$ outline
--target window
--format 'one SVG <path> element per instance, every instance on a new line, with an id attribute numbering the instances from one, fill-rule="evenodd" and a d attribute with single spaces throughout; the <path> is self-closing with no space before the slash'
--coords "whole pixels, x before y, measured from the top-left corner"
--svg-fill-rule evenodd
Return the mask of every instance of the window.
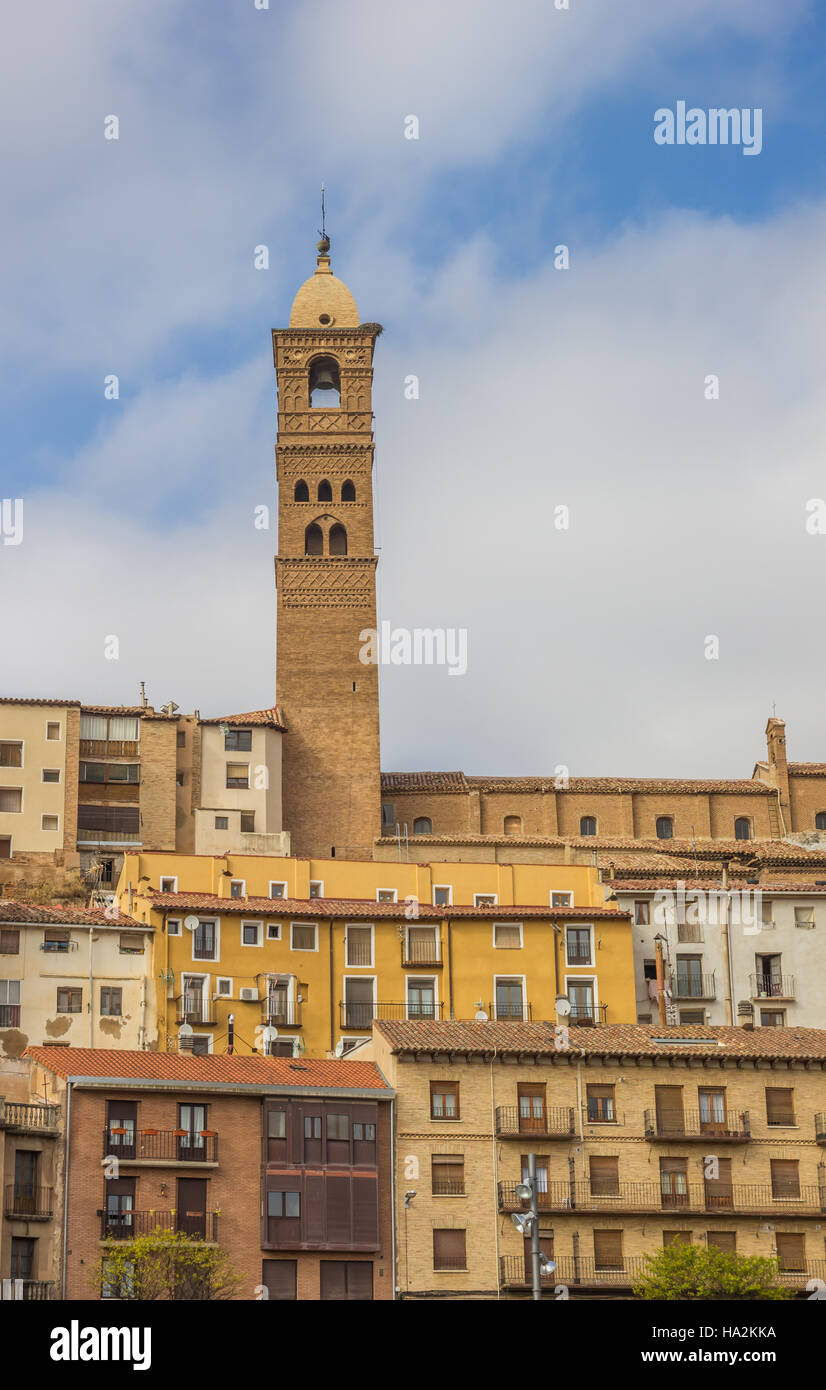
<path id="1" fill-rule="evenodd" d="M 546 1133 L 546 1088 L 544 1083 L 518 1083 L 517 1088 L 517 1096 L 520 1133 Z"/>
<path id="2" fill-rule="evenodd" d="M 279 923 L 268 922 L 266 932 L 267 940 L 281 940 L 281 924 Z"/>
<path id="3" fill-rule="evenodd" d="M 266 1288 L 268 1301 L 295 1301 L 297 1297 L 297 1260 L 281 1260 L 263 1259 L 262 1264 L 262 1284 Z"/>
<path id="4" fill-rule="evenodd" d="M 735 839 L 740 840 L 751 840 L 751 825 L 750 820 L 746 817 L 736 817 L 734 824 L 734 831 Z"/>
<path id="5" fill-rule="evenodd" d="M 458 1082 L 430 1081 L 430 1095 L 431 1119 L 447 1119 L 454 1120 L 460 1118 L 460 1106 L 459 1101 L 460 1091 Z"/>
<path id="6" fill-rule="evenodd" d="M 515 815 L 509 815 L 504 817 L 504 834 L 507 836 L 514 836 L 521 835 L 522 831 L 522 817 Z"/>
<path id="7" fill-rule="evenodd" d="M 286 1139 L 287 1135 L 287 1118 L 286 1111 L 271 1109 L 268 1112 L 268 1127 L 267 1131 L 269 1139 Z"/>
<path id="8" fill-rule="evenodd" d="M 323 537 L 323 533 L 320 527 L 314 522 L 308 525 L 305 530 L 305 556 L 319 556 L 323 555 L 324 542 Z"/>
<path id="9" fill-rule="evenodd" d="M 509 978 L 495 977 L 494 982 L 495 999 L 494 1004 L 496 1020 L 509 1019 L 527 1021 L 527 1009 L 525 999 L 524 979 L 520 977 Z"/>
<path id="10" fill-rule="evenodd" d="M 186 730 L 177 730 L 176 735 L 176 746 L 179 748 L 186 748 Z"/>
<path id="11" fill-rule="evenodd" d="M 452 905 L 452 887 L 445 885 L 434 885 L 433 890 L 433 904 L 439 906 L 448 906 Z"/>
<path id="12" fill-rule="evenodd" d="M 240 814 L 240 831 L 244 834 L 250 834 L 255 832 L 255 815 L 254 811 L 242 811 Z"/>
<path id="13" fill-rule="evenodd" d="M 815 828 L 819 830 L 826 830 L 826 811 L 822 811 L 817 813 L 815 817 Z"/>
<path id="14" fill-rule="evenodd" d="M 239 899 L 246 896 L 245 887 L 245 881 L 241 880 L 231 880 L 230 885 L 230 898 Z"/>
<path id="15" fill-rule="evenodd" d="M 413 833 L 416 835 L 430 835 L 432 832 L 432 822 L 430 818 L 426 817 L 416 817 L 413 822 Z"/>
<path id="16" fill-rule="evenodd" d="M 680 1024 L 693 1025 L 703 1025 L 705 1022 L 705 1010 L 701 1009 L 679 1010 L 679 1020 Z"/>
<path id="17" fill-rule="evenodd" d="M 42 768 L 42 783 L 56 784 L 60 782 L 60 769 L 48 768 Z"/>
<path id="18" fill-rule="evenodd" d="M 305 480 L 300 480 L 296 482 L 294 490 L 294 501 L 302 502 L 306 502 L 310 500 L 309 493 L 309 488 Z"/>
<path id="19" fill-rule="evenodd" d="M 462 1270 L 466 1268 L 466 1230 L 434 1229 L 433 1234 L 433 1270 Z"/>
<path id="20" fill-rule="evenodd" d="M 20 1023 L 20 994 L 21 984 L 20 980 L 0 980 L 0 1027 L 18 1027 Z"/>
<path id="21" fill-rule="evenodd" d="M 232 978 L 218 978 L 216 982 L 216 993 L 223 997 L 232 997 Z"/>
<path id="22" fill-rule="evenodd" d="M 18 788 L 12 788 L 0 787 L 0 812 L 11 813 L 18 813 L 22 811 L 22 789 Z"/>
<path id="23" fill-rule="evenodd" d="M 800 1198 L 799 1162 L 795 1160 L 784 1160 L 770 1159 L 772 1197 L 776 1199 L 793 1198 Z"/>
<path id="24" fill-rule="evenodd" d="M 293 1219 L 300 1218 L 301 1200 L 301 1194 L 297 1191 L 268 1191 L 267 1196 L 267 1217 L 286 1218 Z"/>
<path id="25" fill-rule="evenodd" d="M 570 927 L 566 928 L 566 956 L 568 965 L 588 965 L 592 964 L 591 931 L 589 927 Z"/>
<path id="26" fill-rule="evenodd" d="M 703 974 L 702 968 L 703 960 L 702 955 L 677 955 L 676 960 L 676 982 L 674 990 L 675 997 L 680 998 L 698 999 L 708 997 L 709 989 L 707 979 Z"/>
<path id="27" fill-rule="evenodd" d="M 68 952 L 71 945 L 71 939 L 68 931 L 56 929 L 46 929 L 44 933 L 43 950 L 49 952 Z"/>
<path id="28" fill-rule="evenodd" d="M 593 1236 L 594 1246 L 594 1262 L 596 1270 L 623 1270 L 622 1230 L 594 1230 Z"/>
<path id="29" fill-rule="evenodd" d="M 258 922 L 242 922 L 241 931 L 241 939 L 244 946 L 260 947 L 262 944 L 262 923 Z"/>
<path id="30" fill-rule="evenodd" d="M 687 1161 L 683 1158 L 660 1158 L 660 1167 L 661 1205 L 665 1208 L 687 1206 L 689 1201 L 687 1179 Z"/>
<path id="31" fill-rule="evenodd" d="M 702 943 L 703 939 L 703 931 L 701 922 L 686 922 L 677 922 L 677 937 L 678 943 Z"/>
<path id="32" fill-rule="evenodd" d="M 215 830 L 227 830 L 229 826 L 229 821 L 227 816 L 221 815 L 215 815 Z"/>
<path id="33" fill-rule="evenodd" d="M 252 733 L 251 729 L 246 729 L 234 728 L 225 730 L 224 741 L 224 745 L 225 751 L 251 751 L 252 743 Z"/>
<path id="34" fill-rule="evenodd" d="M 794 911 L 795 927 L 803 929 L 813 929 L 815 925 L 814 918 L 814 906 L 795 906 Z"/>
<path id="35" fill-rule="evenodd" d="M 185 786 L 185 775 L 184 771 L 178 771 L 176 774 L 176 786 L 181 787 Z"/>
<path id="36" fill-rule="evenodd" d="M 497 904 L 497 894 L 474 893 L 473 898 L 474 906 L 479 907 L 491 907 Z"/>
<path id="37" fill-rule="evenodd" d="M 374 1123 L 353 1122 L 353 1139 L 354 1143 L 375 1143 L 376 1135 L 376 1127 Z"/>
<path id="38" fill-rule="evenodd" d="M 19 929 L 5 928 L 0 928 L 0 954 L 18 954 L 20 947 L 20 934 Z"/>
<path id="39" fill-rule="evenodd" d="M 619 1195 L 620 1190 L 618 1166 L 619 1161 L 617 1157 L 599 1156 L 589 1156 L 589 1178 L 591 1195 L 598 1196 L 604 1196 Z"/>
<path id="40" fill-rule="evenodd" d="M 464 1174 L 464 1155 L 451 1155 L 433 1154 L 431 1161 L 431 1179 L 432 1195 L 437 1196 L 450 1196 L 463 1195 L 465 1191 Z"/>
<path id="41" fill-rule="evenodd" d="M 20 768 L 23 764 L 23 746 L 22 742 L 1 741 L 0 744 L 0 767 L 9 767 Z"/>
<path id="42" fill-rule="evenodd" d="M 249 789 L 249 765 L 237 763 L 226 763 L 226 788 L 232 788 Z"/>
<path id="43" fill-rule="evenodd" d="M 660 839 L 669 839 L 673 837 L 673 821 L 671 817 L 667 816 L 661 816 L 656 818 L 656 836 Z"/>
<path id="44" fill-rule="evenodd" d="M 647 900 L 634 900 L 634 921 L 635 925 L 648 925 L 650 922 L 650 902 Z"/>
<path id="45" fill-rule="evenodd" d="M 56 832 L 59 827 L 59 817 L 54 814 L 42 814 L 41 819 L 41 830 L 49 832 Z"/>
<path id="46" fill-rule="evenodd" d="M 573 894 L 570 892 L 551 892 L 550 899 L 550 907 L 557 909 L 564 909 L 574 907 Z"/>
<path id="47" fill-rule="evenodd" d="M 785 1027 L 785 1010 L 761 1010 L 760 1015 L 760 1026 L 769 1027 Z"/>
<path id="48" fill-rule="evenodd" d="M 332 493 L 332 488 L 330 482 L 326 479 L 319 482 L 317 489 L 317 501 L 329 502 L 333 500 Z"/>
<path id="49" fill-rule="evenodd" d="M 709 1231 L 707 1234 L 707 1247 L 710 1249 L 715 1249 L 725 1253 L 736 1253 L 736 1233 L 723 1231 Z"/>
<path id="50" fill-rule="evenodd" d="M 792 1126 L 796 1125 L 794 1105 L 794 1092 L 793 1088 L 766 1087 L 765 1092 L 766 1103 L 767 1125 Z"/>
<path id="51" fill-rule="evenodd" d="M 406 981 L 407 1018 L 412 1019 L 434 1019 L 437 1015 L 435 979 L 431 978 L 420 979 L 408 977 Z"/>
<path id="52" fill-rule="evenodd" d="M 373 1297 L 373 1263 L 369 1261 L 344 1261 L 320 1260 L 320 1301 L 371 1301 Z"/>
<path id="53" fill-rule="evenodd" d="M 60 722 L 47 722 L 46 731 L 46 737 L 48 741 L 59 741 L 61 736 L 61 726 Z"/>
<path id="54" fill-rule="evenodd" d="M 0 836 L 0 859 L 10 860 L 12 857 L 12 841 L 10 836 Z"/>
<path id="55" fill-rule="evenodd" d="M 613 1122 L 615 1118 L 615 1087 L 611 1084 L 586 1084 L 586 1107 L 587 1119 L 589 1123 L 606 1123 Z"/>
<path id="56" fill-rule="evenodd" d="M 341 491 L 341 500 L 347 502 L 356 502 L 356 492 L 355 487 L 352 481 L 348 480 L 342 484 Z"/>
<path id="57" fill-rule="evenodd" d="M 119 954 L 126 954 L 135 955 L 144 953 L 144 938 L 142 934 L 138 933 L 121 933 L 119 937 Z"/>
<path id="58" fill-rule="evenodd" d="M 35 1254 L 37 1242 L 34 1238 L 13 1236 L 11 1240 L 11 1256 L 10 1277 L 14 1279 L 31 1280 L 35 1269 Z"/>
<path id="59" fill-rule="evenodd" d="M 670 1245 L 676 1243 L 681 1243 L 689 1245 L 692 1243 L 692 1232 L 683 1230 L 664 1230 L 662 1234 L 663 1238 L 663 1247 L 666 1248 Z"/>
<path id="60" fill-rule="evenodd" d="M 215 921 L 200 920 L 198 926 L 193 934 L 193 960 L 218 960 L 217 941 L 217 925 Z"/>
<path id="61" fill-rule="evenodd" d="M 373 928 L 369 926 L 347 926 L 345 935 L 346 949 L 346 966 L 351 967 L 367 966 L 371 967 L 373 963 Z"/>
<path id="62" fill-rule="evenodd" d="M 802 1234 L 777 1232 L 776 1237 L 777 1258 L 780 1270 L 784 1272 L 806 1272 L 805 1245 L 805 1236 Z"/>
<path id="63" fill-rule="evenodd" d="M 117 764 L 108 764 L 100 762 L 91 762 L 81 761 L 79 769 L 79 782 L 100 784 L 109 783 L 125 783 L 138 784 L 140 779 L 140 765 L 136 763 L 132 764 L 121 763 Z"/>
<path id="64" fill-rule="evenodd" d="M 269 898 L 284 898 L 288 896 L 287 889 L 287 883 L 282 881 L 271 881 L 269 884 Z"/>
<path id="65" fill-rule="evenodd" d="M 395 824 L 395 811 L 393 803 L 382 802 L 381 808 L 382 830 L 388 829 L 392 830 Z"/>
<path id="66" fill-rule="evenodd" d="M 317 924 L 291 923 L 291 950 L 317 951 Z"/>
<path id="67" fill-rule="evenodd" d="M 311 899 L 322 898 L 324 895 L 324 885 L 323 881 L 311 880 L 309 886 L 309 895 Z"/>
<path id="68" fill-rule="evenodd" d="M 178 877 L 160 877 L 160 892 L 165 893 L 176 893 L 178 890 Z"/>
<path id="69" fill-rule="evenodd" d="M 541 1155 L 536 1155 L 536 1169 L 537 1191 L 541 1193 L 548 1193 L 548 1157 Z M 527 1183 L 529 1176 L 528 1156 L 523 1154 L 521 1158 L 521 1182 Z"/>
<path id="70" fill-rule="evenodd" d="M 169 919 L 167 923 L 167 934 L 170 936 L 182 936 L 182 926 L 181 919 Z"/>
<path id="71" fill-rule="evenodd" d="M 378 889 L 376 901 L 380 903 L 394 903 L 398 901 L 397 889 Z"/>
<path id="72" fill-rule="evenodd" d="M 349 1116 L 345 1114 L 328 1114 L 327 1119 L 327 1139 L 336 1141 L 349 1142 L 350 1134 L 350 1125 Z"/>
<path id="73" fill-rule="evenodd" d="M 57 1014 L 66 1014 L 80 1013 L 82 1009 L 82 988 L 69 988 L 59 987 L 57 991 Z"/>
<path id="74" fill-rule="evenodd" d="M 346 527 L 338 523 L 331 527 L 329 534 L 329 554 L 332 556 L 346 556 L 348 552 L 347 537 Z"/>
<path id="75" fill-rule="evenodd" d="M 498 949 L 520 949 L 523 945 L 523 928 L 521 923 L 494 923 L 493 928 L 493 946 Z"/>
<path id="76" fill-rule="evenodd" d="M 580 830 L 579 832 L 581 836 L 595 836 L 597 832 L 597 822 L 595 817 L 587 815 L 580 818 Z"/>
<path id="77" fill-rule="evenodd" d="M 122 987 L 101 987 L 100 996 L 100 1012 L 102 1016 L 122 1016 Z"/>

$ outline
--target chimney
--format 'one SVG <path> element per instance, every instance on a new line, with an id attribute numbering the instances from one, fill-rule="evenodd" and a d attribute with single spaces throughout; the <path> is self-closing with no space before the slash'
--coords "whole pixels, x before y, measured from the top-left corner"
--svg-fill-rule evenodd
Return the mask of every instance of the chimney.
<path id="1" fill-rule="evenodd" d="M 753 1031 L 754 1027 L 754 1005 L 748 1000 L 738 1001 L 737 1009 L 738 1025 L 748 1031 Z"/>

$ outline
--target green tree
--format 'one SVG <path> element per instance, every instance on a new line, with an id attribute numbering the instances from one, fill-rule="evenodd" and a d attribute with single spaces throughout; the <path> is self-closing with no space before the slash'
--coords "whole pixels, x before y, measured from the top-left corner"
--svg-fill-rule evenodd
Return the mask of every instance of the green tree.
<path id="1" fill-rule="evenodd" d="M 777 1260 L 759 1256 L 746 1256 L 713 1248 L 708 1249 L 681 1241 L 674 1241 L 655 1255 L 646 1256 L 647 1267 L 634 1286 L 634 1292 L 640 1299 L 682 1301 L 707 1300 L 788 1300 L 793 1292 L 779 1282 Z"/>
<path id="2" fill-rule="evenodd" d="M 243 1281 L 232 1266 L 225 1251 L 219 1247 L 184 1233 L 160 1228 L 129 1241 L 111 1242 L 103 1253 L 94 1277 L 94 1283 L 98 1296 L 140 1301 L 210 1301 L 231 1299 L 237 1295 Z"/>

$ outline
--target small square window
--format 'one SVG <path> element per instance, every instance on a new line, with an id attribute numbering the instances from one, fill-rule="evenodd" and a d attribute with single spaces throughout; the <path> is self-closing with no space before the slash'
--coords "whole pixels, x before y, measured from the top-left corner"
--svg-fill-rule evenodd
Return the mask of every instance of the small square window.
<path id="1" fill-rule="evenodd" d="M 496 949 L 519 949 L 523 946 L 522 933 L 522 927 L 521 923 L 509 924 L 495 923 L 493 927 L 493 944 Z"/>
<path id="2" fill-rule="evenodd" d="M 216 982 L 216 992 L 223 997 L 231 997 L 232 993 L 232 980 L 228 978 L 218 978 Z"/>
<path id="3" fill-rule="evenodd" d="M 309 895 L 311 899 L 323 897 L 324 886 L 322 881 L 310 881 L 309 890 Z"/>
<path id="4" fill-rule="evenodd" d="M 267 923 L 267 940 L 281 940 L 281 923 Z"/>
<path id="5" fill-rule="evenodd" d="M 232 880 L 230 884 L 230 898 L 239 899 L 245 896 L 245 882 L 238 880 Z"/>
<path id="6" fill-rule="evenodd" d="M 43 831 L 52 832 L 58 831 L 59 827 L 59 816 L 50 814 L 43 814 L 41 818 L 41 827 Z"/>
<path id="7" fill-rule="evenodd" d="M 242 944 L 246 946 L 259 946 L 261 943 L 261 923 L 256 923 L 244 922 L 242 925 Z"/>
<path id="8" fill-rule="evenodd" d="M 227 816 L 221 815 L 215 815 L 215 830 L 227 830 L 229 826 L 229 821 Z"/>
<path id="9" fill-rule="evenodd" d="M 396 903 L 398 899 L 397 889 L 377 889 L 377 902 L 382 903 Z"/>
<path id="10" fill-rule="evenodd" d="M 291 923 L 291 950 L 315 951 L 317 947 L 317 924 Z"/>
<path id="11" fill-rule="evenodd" d="M 240 816 L 240 832 L 246 834 L 255 832 L 255 815 L 254 811 L 250 812 L 241 811 Z"/>
<path id="12" fill-rule="evenodd" d="M 186 730 L 178 730 L 176 734 L 176 746 L 179 748 L 186 748 Z"/>
<path id="13" fill-rule="evenodd" d="M 185 786 L 185 775 L 183 771 L 178 771 L 176 774 L 176 786 L 181 787 Z"/>
<path id="14" fill-rule="evenodd" d="M 287 886 L 286 882 L 280 881 L 271 881 L 269 885 L 269 897 L 278 899 L 287 897 Z"/>
<path id="15" fill-rule="evenodd" d="M 47 728 L 46 737 L 48 741 L 59 741 L 61 737 L 61 726 L 60 722 L 50 722 L 47 722 L 46 730 Z"/>
<path id="16" fill-rule="evenodd" d="M 249 764 L 242 764 L 228 763 L 226 766 L 226 788 L 249 789 Z"/>
<path id="17" fill-rule="evenodd" d="M 497 894 L 474 893 L 474 906 L 479 907 L 491 907 L 497 905 Z"/>
<path id="18" fill-rule="evenodd" d="M 169 919 L 167 923 L 167 934 L 170 936 L 182 936 L 182 925 L 180 919 Z"/>
<path id="19" fill-rule="evenodd" d="M 177 877 L 161 877 L 160 882 L 160 892 L 165 893 L 176 893 L 178 890 L 178 881 Z"/>
<path id="20" fill-rule="evenodd" d="M 60 782 L 60 769 L 48 768 L 42 768 L 42 779 L 43 783 L 47 783 L 56 784 Z"/>
<path id="21" fill-rule="evenodd" d="M 434 886 L 433 891 L 433 904 L 439 906 L 450 906 L 452 902 L 452 886 Z"/>
<path id="22" fill-rule="evenodd" d="M 571 908 L 573 905 L 573 894 L 570 892 L 551 892 L 551 907 L 561 909 Z"/>

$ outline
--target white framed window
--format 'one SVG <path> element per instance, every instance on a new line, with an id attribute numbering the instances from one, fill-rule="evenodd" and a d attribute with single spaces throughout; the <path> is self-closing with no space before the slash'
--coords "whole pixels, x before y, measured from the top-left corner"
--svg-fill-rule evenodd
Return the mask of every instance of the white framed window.
<path id="1" fill-rule="evenodd" d="M 309 895 L 311 899 L 324 897 L 324 882 L 319 880 L 311 880 L 309 884 Z"/>
<path id="2" fill-rule="evenodd" d="M 300 1057 L 300 1044 L 297 1036 L 284 1035 L 279 1032 L 279 1036 L 266 1045 L 265 1055 L 277 1057 Z"/>
<path id="3" fill-rule="evenodd" d="M 348 924 L 345 929 L 345 964 L 347 968 L 372 968 L 374 964 L 374 926 L 370 924 Z"/>
<path id="4" fill-rule="evenodd" d="M 501 949 L 521 949 L 523 945 L 523 923 L 494 923 L 492 927 L 492 943 L 494 948 Z"/>
<path id="5" fill-rule="evenodd" d="M 341 1026 L 347 1028 L 370 1029 L 376 1012 L 376 995 L 377 981 L 375 976 L 361 976 L 355 977 L 344 975 L 343 981 Z"/>
<path id="6" fill-rule="evenodd" d="M 573 976 L 566 974 L 564 978 L 564 990 L 572 1008 L 567 1020 L 572 1023 L 589 1022 L 597 1022 L 600 1018 L 600 1008 L 598 994 L 598 979 L 596 975 L 590 976 L 577 975 Z"/>
<path id="7" fill-rule="evenodd" d="M 794 920 L 796 928 L 813 929 L 815 925 L 814 914 L 814 907 L 810 905 L 795 905 L 794 910 Z"/>
<path id="8" fill-rule="evenodd" d="M 57 832 L 59 829 L 59 816 L 56 814 L 51 814 L 43 813 L 41 817 L 41 830 L 48 832 Z"/>
<path id="9" fill-rule="evenodd" d="M 433 884 L 433 905 L 440 906 L 452 906 L 452 885 L 437 885 Z"/>
<path id="10" fill-rule="evenodd" d="M 182 936 L 182 924 L 181 919 L 168 919 L 167 924 L 167 936 Z"/>
<path id="11" fill-rule="evenodd" d="M 48 784 L 56 784 L 60 783 L 61 777 L 61 773 L 59 768 L 42 768 L 41 773 L 42 782 Z"/>
<path id="12" fill-rule="evenodd" d="M 230 879 L 230 897 L 234 899 L 239 899 L 247 896 L 246 889 L 246 880 Z"/>
<path id="13" fill-rule="evenodd" d="M 318 928 L 316 923 L 292 922 L 290 926 L 290 949 L 297 951 L 309 951 L 316 952 L 318 948 Z"/>
<path id="14" fill-rule="evenodd" d="M 376 894 L 376 901 L 380 903 L 396 903 L 398 900 L 398 890 L 394 888 L 390 889 L 377 889 Z"/>
<path id="15" fill-rule="evenodd" d="M 62 725 L 61 721 L 47 721 L 46 726 L 46 732 L 45 736 L 47 741 L 60 741 L 62 736 Z"/>
<path id="16" fill-rule="evenodd" d="M 240 933 L 242 946 L 258 947 L 262 947 L 263 943 L 263 923 L 260 921 L 246 921 L 242 920 Z"/>
<path id="17" fill-rule="evenodd" d="M 566 965 L 576 967 L 594 965 L 593 929 L 591 924 L 569 923 L 564 927 L 565 941 Z"/>
<path id="18" fill-rule="evenodd" d="M 528 1016 L 526 998 L 526 977 L 522 975 L 494 975 L 493 980 L 493 1013 L 496 1020 L 526 1021 Z"/>
<path id="19" fill-rule="evenodd" d="M 229 820 L 228 816 L 222 815 L 215 815 L 214 828 L 217 830 L 228 830 L 229 826 Z"/>
<path id="20" fill-rule="evenodd" d="M 178 880 L 177 876 L 170 876 L 168 877 L 161 877 L 159 883 L 159 891 L 163 893 L 177 893 L 178 889 Z"/>
<path id="21" fill-rule="evenodd" d="M 213 1053 L 213 1034 L 199 1033 L 186 1038 L 178 1038 L 179 1052 L 184 1052 L 194 1055 L 208 1055 Z"/>
<path id="22" fill-rule="evenodd" d="M 266 938 L 270 941 L 281 939 L 282 932 L 281 923 L 268 922 L 266 928 Z"/>
<path id="23" fill-rule="evenodd" d="M 268 896 L 273 899 L 279 899 L 288 897 L 288 886 L 286 881 L 270 881 Z"/>
<path id="24" fill-rule="evenodd" d="M 432 1020 L 438 1017 L 437 977 L 413 976 L 406 976 L 405 980 L 406 1008 L 406 1018 L 416 1020 Z"/>
<path id="25" fill-rule="evenodd" d="M 363 1036 L 345 1036 L 338 1040 L 341 1048 L 341 1055 L 346 1055 L 357 1047 L 372 1040 L 370 1035 Z"/>
<path id="26" fill-rule="evenodd" d="M 227 997 L 231 998 L 233 993 L 233 980 L 228 977 L 218 977 L 216 980 L 216 993 L 218 997 Z"/>
<path id="27" fill-rule="evenodd" d="M 192 961 L 198 961 L 203 960 L 218 961 L 220 957 L 220 921 L 216 919 L 205 919 L 201 918 L 197 928 L 191 933 L 192 943 Z"/>
<path id="28" fill-rule="evenodd" d="M 498 894 L 492 893 L 474 893 L 473 898 L 475 907 L 488 907 L 498 905 Z"/>
<path id="29" fill-rule="evenodd" d="M 550 895 L 550 908 L 567 909 L 574 907 L 574 892 L 566 891 L 551 890 Z"/>

